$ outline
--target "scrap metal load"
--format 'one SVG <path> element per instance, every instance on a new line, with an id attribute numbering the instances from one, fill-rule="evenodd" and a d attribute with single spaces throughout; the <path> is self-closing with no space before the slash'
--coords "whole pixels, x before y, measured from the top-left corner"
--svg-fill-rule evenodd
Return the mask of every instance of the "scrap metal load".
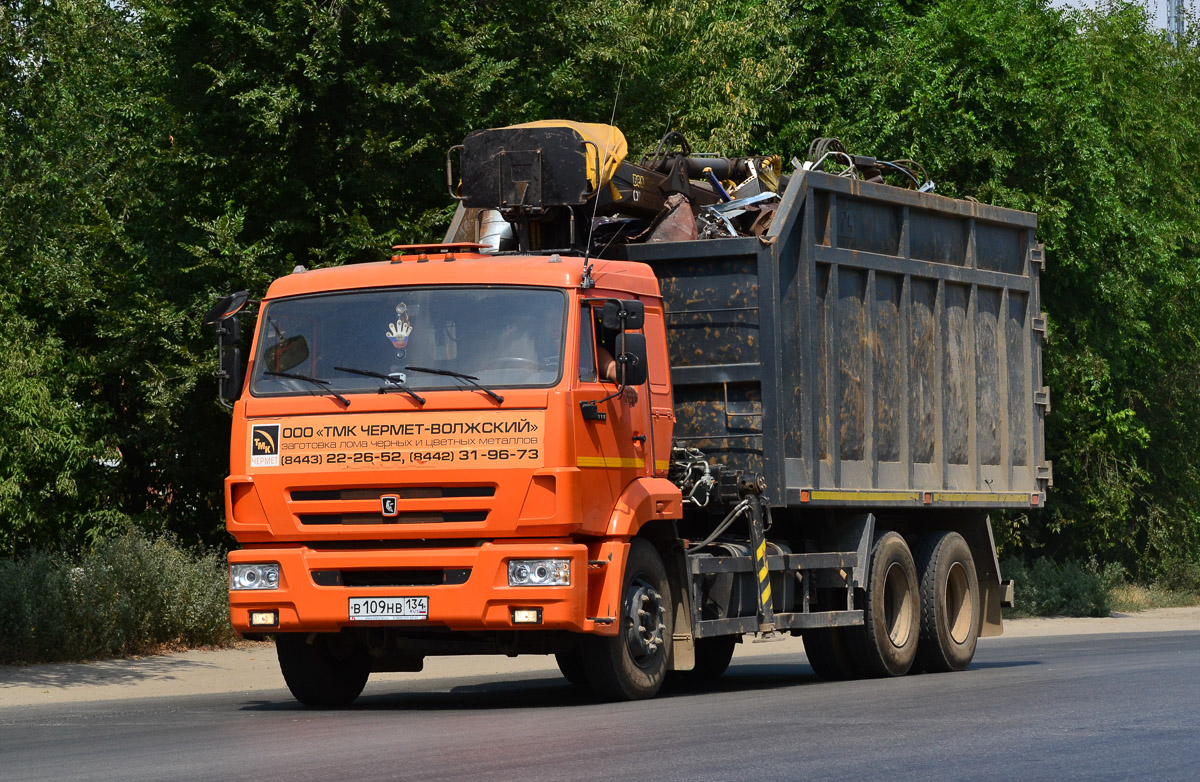
<path id="1" fill-rule="evenodd" d="M 478 240 L 496 251 L 572 250 L 600 254 L 613 245 L 754 236 L 766 236 L 789 178 L 783 174 L 779 155 L 732 158 L 693 154 L 683 134 L 668 131 L 652 154 L 635 164 L 627 160 L 628 148 L 622 131 L 611 125 L 552 120 L 472 132 L 447 158 L 448 185 L 462 205 L 446 241 Z M 809 162 L 792 161 L 797 168 L 825 170 L 836 168 L 837 175 L 885 184 L 884 174 L 896 174 L 907 187 L 927 192 L 934 188 L 913 161 L 886 161 L 847 153 L 837 139 L 817 139 L 809 149 Z M 455 186 L 452 154 L 460 153 L 461 181 Z"/>

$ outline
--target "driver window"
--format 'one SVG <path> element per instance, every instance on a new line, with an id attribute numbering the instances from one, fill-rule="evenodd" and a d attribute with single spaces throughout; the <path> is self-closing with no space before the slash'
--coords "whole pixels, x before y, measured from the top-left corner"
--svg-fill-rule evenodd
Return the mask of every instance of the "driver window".
<path id="1" fill-rule="evenodd" d="M 611 362 L 616 353 L 616 340 L 617 332 L 604 328 L 601 323 L 601 306 L 585 305 L 581 318 L 579 376 L 581 381 L 590 382 L 615 382 L 602 374 L 597 368 Z"/>
<path id="2" fill-rule="evenodd" d="M 581 313 L 580 330 L 579 375 L 580 381 L 589 382 L 596 382 L 598 377 L 595 354 L 595 341 L 594 332 L 595 312 L 591 306 L 584 305 Z"/>

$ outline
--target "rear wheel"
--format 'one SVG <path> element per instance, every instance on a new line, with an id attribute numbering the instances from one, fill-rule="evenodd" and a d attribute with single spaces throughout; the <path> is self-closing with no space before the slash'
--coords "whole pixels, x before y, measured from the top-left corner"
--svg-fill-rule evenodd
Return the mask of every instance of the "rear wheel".
<path id="1" fill-rule="evenodd" d="M 845 680 L 857 678 L 857 672 L 854 666 L 854 660 L 848 648 L 845 636 L 846 628 L 824 628 L 820 629 L 805 630 L 802 635 L 806 655 L 810 665 L 819 678 L 829 681 Z"/>
<path id="2" fill-rule="evenodd" d="M 600 697 L 610 700 L 633 700 L 653 697 L 661 687 L 666 674 L 672 634 L 673 615 L 670 590 L 662 560 L 651 544 L 639 537 L 632 540 L 623 580 L 621 612 L 617 618 L 619 632 L 614 636 L 593 636 L 583 639 L 581 650 L 585 673 L 592 688 Z"/>
<path id="3" fill-rule="evenodd" d="M 721 676 L 728 669 L 738 641 L 738 635 L 694 639 L 695 666 L 691 671 L 682 672 L 685 678 L 691 681 L 699 682 L 713 680 Z"/>
<path id="4" fill-rule="evenodd" d="M 922 539 L 916 553 L 920 577 L 921 628 L 918 661 L 923 669 L 930 672 L 943 672 L 964 670 L 970 665 L 977 643 L 982 615 L 980 607 L 978 578 L 970 548 L 957 532 L 940 531 L 929 534 Z"/>
<path id="5" fill-rule="evenodd" d="M 863 592 L 864 625 L 846 630 L 856 668 L 864 675 L 872 677 L 899 676 L 906 674 L 912 667 L 916 656 L 920 630 L 920 608 L 916 568 L 911 551 L 901 534 L 888 531 L 877 536 L 870 556 L 867 587 Z"/>
<path id="6" fill-rule="evenodd" d="M 304 705 L 319 708 L 337 708 L 347 706 L 360 695 L 370 675 L 371 659 L 365 648 L 354 640 L 339 634 L 303 634 L 289 633 L 276 636 L 277 655 L 282 673 L 289 689 L 295 698 Z"/>

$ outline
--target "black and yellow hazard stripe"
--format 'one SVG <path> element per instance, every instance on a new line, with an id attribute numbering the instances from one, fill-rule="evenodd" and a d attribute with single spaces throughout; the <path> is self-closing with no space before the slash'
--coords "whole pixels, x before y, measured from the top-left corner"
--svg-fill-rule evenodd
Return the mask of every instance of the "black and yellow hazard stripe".
<path id="1" fill-rule="evenodd" d="M 771 588 L 769 571 L 766 559 L 766 551 L 767 545 L 765 540 L 762 540 L 757 547 L 755 554 L 755 558 L 759 581 L 760 595 L 761 598 L 760 603 L 763 607 L 769 607 L 771 604 Z"/>

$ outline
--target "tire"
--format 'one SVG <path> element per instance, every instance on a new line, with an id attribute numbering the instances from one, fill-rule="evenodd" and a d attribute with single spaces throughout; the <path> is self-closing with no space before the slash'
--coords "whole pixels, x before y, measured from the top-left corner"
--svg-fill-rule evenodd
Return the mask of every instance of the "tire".
<path id="1" fill-rule="evenodd" d="M 567 651 L 555 653 L 555 659 L 559 669 L 566 680 L 572 684 L 581 686 L 587 684 L 587 680 L 584 661 L 580 648 L 577 646 Z"/>
<path id="2" fill-rule="evenodd" d="M 802 635 L 806 656 L 813 670 L 819 678 L 828 681 L 838 681 L 859 678 L 845 636 L 846 628 L 823 628 L 803 631 Z"/>
<path id="3" fill-rule="evenodd" d="M 976 647 L 982 619 L 979 584 L 972 554 L 966 542 L 958 532 L 940 531 L 924 536 L 917 547 L 916 558 L 920 581 L 920 641 L 918 649 L 918 664 L 926 671 L 933 673 L 965 670 L 971 663 Z"/>
<path id="4" fill-rule="evenodd" d="M 913 556 L 903 537 L 895 532 L 886 531 L 877 535 L 870 557 L 867 588 L 862 592 L 863 626 L 848 628 L 846 633 L 855 667 L 862 675 L 869 677 L 903 676 L 912 668 L 916 657 L 920 632 L 920 607 L 918 579 Z"/>
<path id="5" fill-rule="evenodd" d="M 651 544 L 640 538 L 631 540 L 631 546 L 623 577 L 621 610 L 617 620 L 619 627 L 616 636 L 590 636 L 582 640 L 581 650 L 585 673 L 589 684 L 600 698 L 614 701 L 652 698 L 661 687 L 668 671 L 673 628 L 673 608 L 671 604 L 671 594 L 662 560 Z"/>
<path id="6" fill-rule="evenodd" d="M 730 665 L 739 637 L 735 635 L 694 639 L 695 666 L 692 670 L 680 672 L 683 679 L 693 683 L 700 683 L 714 680 L 723 675 Z"/>
<path id="7" fill-rule="evenodd" d="M 316 708 L 341 708 L 347 706 L 360 695 L 368 679 L 371 668 L 371 659 L 365 648 L 353 640 L 337 634 L 315 634 L 289 633 L 276 636 L 277 655 L 282 673 L 289 689 L 298 702 Z"/>

